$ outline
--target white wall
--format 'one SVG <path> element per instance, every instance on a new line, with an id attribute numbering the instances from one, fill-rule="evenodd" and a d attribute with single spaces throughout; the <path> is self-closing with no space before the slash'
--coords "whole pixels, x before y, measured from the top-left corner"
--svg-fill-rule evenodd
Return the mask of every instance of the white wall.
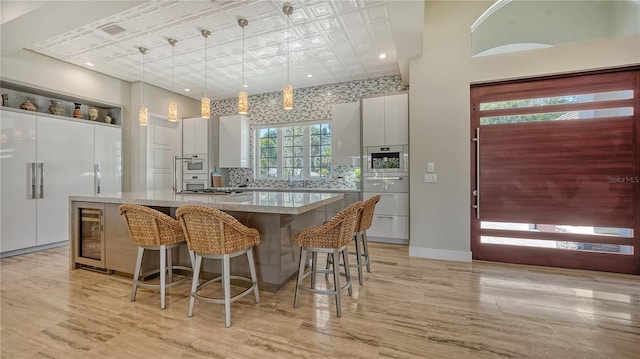
<path id="1" fill-rule="evenodd" d="M 0 58 L 0 76 L 4 80 L 20 83 L 51 92 L 93 101 L 122 106 L 124 110 L 123 118 L 124 180 L 124 191 L 145 189 L 146 143 L 146 134 L 145 129 L 138 126 L 137 121 L 140 104 L 140 87 L 136 85 L 80 67 L 60 61 L 26 50 L 21 50 Z M 178 102 L 181 117 L 192 117 L 199 114 L 200 106 L 198 101 L 179 95 L 172 95 L 166 91 L 147 84 L 145 88 L 145 97 L 149 111 L 165 117 L 169 100 L 171 96 Z"/>
<path id="2" fill-rule="evenodd" d="M 471 59 L 471 40 L 470 25 L 493 3 L 482 1 L 426 1 L 423 56 L 411 62 L 410 75 L 410 154 L 411 182 L 410 255 L 429 258 L 470 261 L 470 227 L 471 205 L 470 150 L 472 134 L 470 127 L 470 83 L 475 82 L 487 82 L 504 79 L 640 64 L 640 35 L 635 35 L 612 39 L 593 41 L 515 53 L 503 54 Z M 435 162 L 435 169 L 438 175 L 438 183 L 423 183 L 427 162 Z"/>

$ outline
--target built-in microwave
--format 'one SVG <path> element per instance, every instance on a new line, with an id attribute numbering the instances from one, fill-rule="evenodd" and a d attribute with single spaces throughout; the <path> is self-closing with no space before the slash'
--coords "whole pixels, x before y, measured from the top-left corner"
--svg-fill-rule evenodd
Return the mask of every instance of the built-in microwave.
<path id="1" fill-rule="evenodd" d="M 368 146 L 364 148 L 364 152 L 365 156 L 364 171 L 370 173 L 387 173 L 391 172 L 396 173 L 403 173 L 408 172 L 408 153 L 406 145 L 395 145 L 391 146 Z"/>
<path id="2" fill-rule="evenodd" d="M 182 167 L 183 171 L 183 175 L 194 174 L 204 174 L 208 173 L 208 166 L 207 161 L 206 154 L 185 154 L 183 157 L 183 162 Z"/>

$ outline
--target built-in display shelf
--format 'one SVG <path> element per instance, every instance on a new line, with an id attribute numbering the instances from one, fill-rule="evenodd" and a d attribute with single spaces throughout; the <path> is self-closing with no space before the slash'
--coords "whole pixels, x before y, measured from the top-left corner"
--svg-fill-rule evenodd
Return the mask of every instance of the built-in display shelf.
<path id="1" fill-rule="evenodd" d="M 46 114 L 50 116 L 55 116 L 67 118 L 74 118 L 75 104 L 80 104 L 80 110 L 82 114 L 82 118 L 75 118 L 78 120 L 83 120 L 98 123 L 109 124 L 118 126 L 122 126 L 122 115 L 123 111 L 121 106 L 57 93 L 51 91 L 39 89 L 16 83 L 0 80 L 0 92 L 2 95 L 2 108 L 9 108 L 36 114 Z M 53 101 L 59 101 L 61 110 L 59 114 L 55 114 L 49 109 Z M 21 104 L 28 100 L 36 107 L 35 111 L 21 109 Z M 89 109 L 96 109 L 98 113 L 95 121 L 89 120 Z M 107 120 L 110 116 L 111 121 Z"/>

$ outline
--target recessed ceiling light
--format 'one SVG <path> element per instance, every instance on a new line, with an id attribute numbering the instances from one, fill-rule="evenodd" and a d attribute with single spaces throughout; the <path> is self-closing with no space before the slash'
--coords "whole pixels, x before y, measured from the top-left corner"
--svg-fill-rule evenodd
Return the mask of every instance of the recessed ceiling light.
<path id="1" fill-rule="evenodd" d="M 386 58 L 386 54 L 385 53 L 381 53 L 379 56 L 379 59 L 384 59 Z"/>
<path id="2" fill-rule="evenodd" d="M 191 90 L 189 88 L 185 88 L 184 90 L 185 92 L 189 92 Z"/>
<path id="3" fill-rule="evenodd" d="M 243 84 L 243 87 L 246 88 L 249 86 L 247 84 Z"/>
<path id="4" fill-rule="evenodd" d="M 307 74 L 308 79 L 309 78 L 313 77 L 313 75 L 311 74 Z"/>
<path id="5" fill-rule="evenodd" d="M 90 62 L 86 62 L 85 65 L 92 67 L 94 66 L 94 64 Z"/>

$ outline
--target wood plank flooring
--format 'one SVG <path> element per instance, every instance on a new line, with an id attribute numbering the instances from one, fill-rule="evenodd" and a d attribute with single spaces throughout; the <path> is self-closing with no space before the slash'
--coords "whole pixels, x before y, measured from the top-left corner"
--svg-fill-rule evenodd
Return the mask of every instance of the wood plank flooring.
<path id="1" fill-rule="evenodd" d="M 193 318 L 186 317 L 190 281 L 168 289 L 167 310 L 159 309 L 159 293 L 139 288 L 136 302 L 130 302 L 131 279 L 124 277 L 68 268 L 68 248 L 60 248 L 0 260 L 1 307 L 0 344 L 3 358 L 359 358 L 640 358 L 640 276 L 483 262 L 463 263 L 429 260 L 409 257 L 407 246 L 371 243 L 372 273 L 366 273 L 364 286 L 358 286 L 355 268 L 353 297 L 343 296 L 343 317 L 337 319 L 334 299 L 302 292 L 299 308 L 293 309 L 295 280 L 276 293 L 261 292 L 261 302 L 257 305 L 250 294 L 232 305 L 232 327 L 224 328 L 224 306 L 197 301 Z"/>

